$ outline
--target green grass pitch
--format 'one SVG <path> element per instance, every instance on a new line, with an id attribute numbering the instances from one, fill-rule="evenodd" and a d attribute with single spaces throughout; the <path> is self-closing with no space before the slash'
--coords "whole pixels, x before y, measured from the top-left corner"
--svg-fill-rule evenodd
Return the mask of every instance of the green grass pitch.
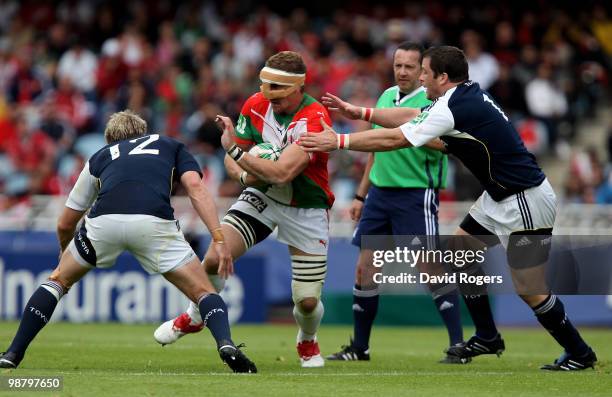
<path id="1" fill-rule="evenodd" d="M 600 360 L 597 369 L 574 373 L 552 373 L 540 371 L 538 366 L 552 361 L 560 352 L 555 342 L 541 329 L 503 329 L 507 349 L 501 358 L 487 356 L 476 358 L 470 365 L 446 365 L 436 363 L 446 342 L 446 334 L 442 328 L 375 327 L 372 338 L 372 362 L 327 362 L 324 369 L 302 369 L 299 365 L 294 345 L 296 328 L 289 325 L 237 326 L 232 329 L 235 342 L 245 342 L 247 355 L 257 363 L 260 373 L 253 375 L 232 375 L 218 358 L 212 339 L 206 330 L 198 335 L 189 335 L 173 345 L 161 348 L 151 337 L 156 325 L 82 324 L 57 323 L 48 325 L 34 342 L 19 370 L 1 370 L 0 376 L 64 376 L 64 389 L 60 392 L 16 392 L 0 391 L 1 396 L 167 396 L 330 396 L 524 396 L 612 396 L 612 329 L 586 329 L 583 334 L 597 352 Z M 322 353 L 330 354 L 348 340 L 351 331 L 349 327 L 324 326 L 319 335 Z M 0 347 L 6 347 L 17 327 L 16 322 L 0 322 Z"/>

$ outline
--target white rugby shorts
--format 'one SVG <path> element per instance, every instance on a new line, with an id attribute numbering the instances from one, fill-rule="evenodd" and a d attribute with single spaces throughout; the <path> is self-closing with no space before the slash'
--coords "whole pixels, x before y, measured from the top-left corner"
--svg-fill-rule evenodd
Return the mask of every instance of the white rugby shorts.
<path id="1" fill-rule="evenodd" d="M 89 267 L 106 268 L 113 266 L 118 256 L 124 251 L 129 251 L 149 274 L 164 273 L 174 270 L 191 261 L 196 255 L 186 240 L 176 220 L 168 220 L 149 215 L 115 214 L 109 214 L 93 218 L 85 217 L 85 221 L 71 242 L 68 248 L 75 258 L 81 265 Z"/>
<path id="2" fill-rule="evenodd" d="M 507 248 L 509 235 L 516 232 L 553 228 L 556 214 L 556 196 L 548 180 L 546 178 L 539 186 L 533 187 L 508 197 L 498 202 L 492 199 L 486 191 L 478 198 L 469 211 L 470 216 L 482 226 L 499 237 L 502 244 Z"/>
<path id="3" fill-rule="evenodd" d="M 298 208 L 285 205 L 277 202 L 255 189 L 247 187 L 230 209 L 244 213 L 255 218 L 272 230 L 277 228 L 277 237 L 278 241 L 298 249 L 306 253 L 316 255 L 327 255 L 329 236 L 329 221 L 328 210 L 323 208 Z M 221 222 L 232 227 L 228 222 Z"/>

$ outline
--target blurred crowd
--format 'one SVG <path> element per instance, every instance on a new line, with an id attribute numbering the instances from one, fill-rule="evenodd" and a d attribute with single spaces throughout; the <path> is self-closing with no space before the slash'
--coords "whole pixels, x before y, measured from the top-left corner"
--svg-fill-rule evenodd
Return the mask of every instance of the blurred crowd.
<path id="1" fill-rule="evenodd" d="M 583 150 L 576 151 L 571 155 L 569 165 L 569 171 L 566 180 L 563 195 L 565 202 L 571 203 L 594 204 L 612 204 L 612 160 L 612 124 L 608 132 L 608 139 L 605 153 L 605 157 L 602 158 L 602 151 L 595 147 L 588 147 Z"/>
<path id="2" fill-rule="evenodd" d="M 425 45 L 450 44 L 463 48 L 469 60 L 470 77 L 488 90 L 512 117 L 530 149 L 539 155 L 565 155 L 576 132 L 576 123 L 595 114 L 595 109 L 609 98 L 612 51 L 612 22 L 609 5 L 587 2 L 568 6 L 545 0 L 526 5 L 502 2 L 468 1 L 450 5 L 438 0 L 370 5 L 367 1 L 354 1 L 349 9 L 334 0 L 318 6 L 265 5 L 241 0 L 172 2 L 64 0 L 59 2 L 19 1 L 0 1 L 0 194 L 3 198 L 0 207 L 7 207 L 34 194 L 67 194 L 88 157 L 104 145 L 103 128 L 109 114 L 129 107 L 147 120 L 151 132 L 169 135 L 185 142 L 201 164 L 210 190 L 222 196 L 236 195 L 240 188 L 225 177 L 218 131 L 212 119 L 220 113 L 236 119 L 244 100 L 259 89 L 258 72 L 266 58 L 280 50 L 300 51 L 308 66 L 306 91 L 316 98 L 328 90 L 358 104 L 373 106 L 379 94 L 394 82 L 390 60 L 396 45 L 408 39 Z M 330 166 L 334 188 L 340 199 L 352 196 L 354 186 L 363 173 L 366 156 L 344 153 L 333 156 Z M 457 181 L 463 170 L 453 167 L 447 198 L 468 199 L 472 191 L 463 192 Z M 366 128 L 363 124 L 335 120 L 340 131 Z"/>

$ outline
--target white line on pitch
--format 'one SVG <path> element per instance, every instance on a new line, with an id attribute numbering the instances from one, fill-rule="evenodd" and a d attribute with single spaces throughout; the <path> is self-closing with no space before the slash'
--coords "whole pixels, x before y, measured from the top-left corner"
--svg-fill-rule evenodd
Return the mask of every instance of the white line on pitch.
<path id="1" fill-rule="evenodd" d="M 422 376 L 459 375 L 463 377 L 468 376 L 485 376 L 496 375 L 505 376 L 514 375 L 514 372 L 494 372 L 490 371 L 486 372 L 449 372 L 437 372 L 433 371 L 429 372 L 418 372 L 357 372 L 353 373 L 339 372 L 304 372 L 260 373 L 266 376 L 275 376 L 284 377 L 293 376 L 297 377 L 304 376 L 362 376 L 366 375 L 395 377 L 396 376 Z M 234 376 L 237 374 L 226 372 L 183 373 L 169 372 L 154 372 L 124 373 L 118 375 L 114 373 L 83 371 L 61 371 L 60 375 L 106 375 L 115 377 L 120 376 L 190 376 Z"/>

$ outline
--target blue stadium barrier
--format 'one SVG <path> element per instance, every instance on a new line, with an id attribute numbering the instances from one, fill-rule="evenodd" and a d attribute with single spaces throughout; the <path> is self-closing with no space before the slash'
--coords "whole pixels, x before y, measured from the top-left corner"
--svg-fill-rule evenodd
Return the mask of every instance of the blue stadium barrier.
<path id="1" fill-rule="evenodd" d="M 119 257 L 115 266 L 106 270 L 93 270 L 64 297 L 53 315 L 53 321 L 62 320 L 76 322 L 93 322 L 116 321 L 129 323 L 138 322 L 158 322 L 175 316 L 183 311 L 187 304 L 187 298 L 161 276 L 147 274 L 130 254 L 124 254 Z M 57 265 L 58 249 L 57 239 L 52 232 L 1 232 L 0 237 L 0 319 L 9 320 L 18 319 L 28 298 Z M 266 273 L 265 258 L 254 253 L 242 259 L 234 277 L 229 279 L 223 294 L 229 309 L 230 321 L 255 323 L 266 321 L 267 307 L 265 299 L 266 283 Z"/>
<path id="2" fill-rule="evenodd" d="M 156 322 L 175 316 L 184 310 L 187 300 L 182 294 L 160 276 L 150 276 L 143 271 L 131 255 L 121 255 L 116 265 L 109 270 L 93 271 L 63 299 L 53 319 L 78 322 L 93 321 Z M 255 323 L 266 321 L 269 305 L 287 304 L 291 302 L 291 276 L 290 259 L 286 246 L 271 238 L 256 246 L 235 264 L 236 276 L 229 280 L 223 293 L 230 310 L 230 321 Z M 25 301 L 34 290 L 50 273 L 57 263 L 58 244 L 55 234 L 48 232 L 0 232 L 0 319 L 19 319 Z M 330 241 L 328 272 L 323 296 L 351 296 L 354 280 L 354 269 L 358 254 L 357 248 L 351 245 L 349 239 L 335 238 Z M 563 300 L 572 319 L 576 324 L 612 326 L 612 298 L 605 296 L 564 296 Z M 537 325 L 534 315 L 517 296 L 500 295 L 493 298 L 496 321 L 501 325 Z M 209 236 L 199 236 L 200 251 L 208 246 Z M 337 310 L 352 310 L 348 305 Z M 503 257 L 502 253 L 489 252 Z"/>

